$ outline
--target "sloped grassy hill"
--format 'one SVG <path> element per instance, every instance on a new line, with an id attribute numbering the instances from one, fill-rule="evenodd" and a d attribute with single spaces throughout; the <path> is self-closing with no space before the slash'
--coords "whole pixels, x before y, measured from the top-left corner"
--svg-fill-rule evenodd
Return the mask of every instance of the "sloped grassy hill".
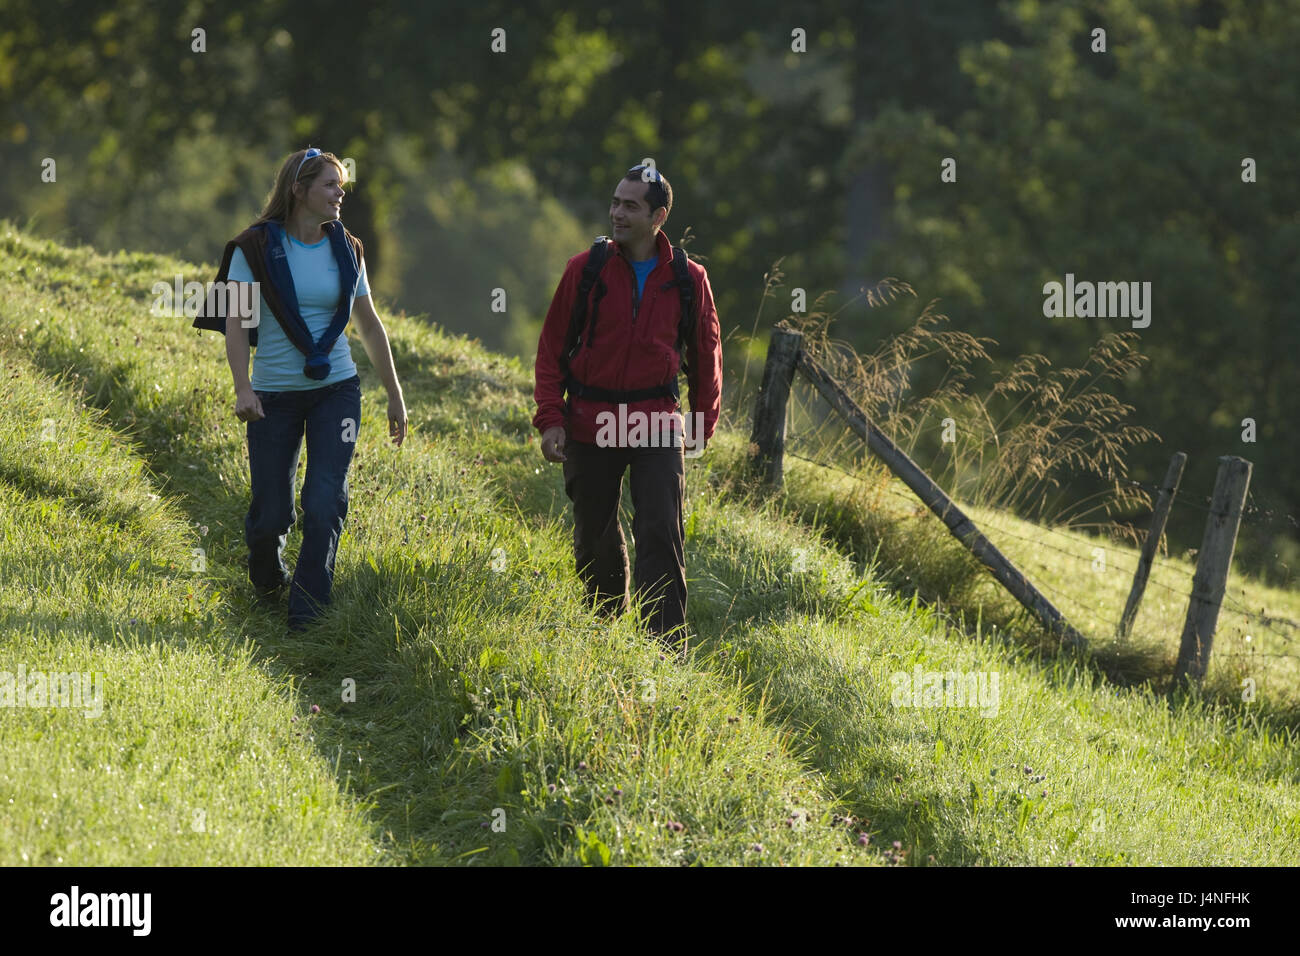
<path id="1" fill-rule="evenodd" d="M 219 336 L 195 334 L 185 319 L 150 316 L 154 281 L 209 278 L 212 270 L 160 257 L 66 248 L 0 223 L 0 669 L 100 671 L 106 686 L 102 717 L 54 708 L 0 708 L 0 863 L 762 864 L 1295 864 L 1300 858 L 1295 739 L 1250 715 L 1191 702 L 1173 710 L 1141 691 L 1116 689 L 1084 663 L 1035 657 L 975 626 L 970 636 L 884 587 L 886 569 L 852 564 L 801 517 L 827 489 L 818 476 L 793 465 L 785 507 L 758 504 L 737 491 L 744 430 L 722 432 L 707 456 L 688 465 L 688 555 L 699 650 L 687 664 L 665 660 L 625 622 L 600 623 L 581 604 L 559 471 L 543 462 L 532 439 L 529 370 L 415 319 L 386 317 L 414 428 L 402 450 L 386 444 L 383 394 L 355 342 L 366 393 L 332 613 L 308 635 L 286 635 L 282 611 L 251 601 L 242 566 L 247 464 Z M 892 675 L 922 669 L 997 672 L 1001 696 L 995 717 L 972 709 L 894 707 Z M 795 549 L 803 549 L 813 573 L 790 573 Z"/>

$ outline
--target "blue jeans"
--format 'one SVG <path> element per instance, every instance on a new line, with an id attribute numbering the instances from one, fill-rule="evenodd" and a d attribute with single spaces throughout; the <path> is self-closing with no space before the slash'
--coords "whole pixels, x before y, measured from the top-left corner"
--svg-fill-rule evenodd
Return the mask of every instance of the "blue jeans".
<path id="1" fill-rule="evenodd" d="M 310 390 L 274 392 L 256 391 L 266 417 L 247 423 L 252 501 L 245 520 L 250 579 L 256 588 L 268 590 L 287 583 L 290 587 L 288 615 L 290 627 L 301 625 L 318 615 L 330 601 L 337 545 L 348 507 L 347 473 L 354 450 L 361 414 L 360 378 L 354 378 Z M 297 566 L 291 578 L 282 556 L 287 533 L 296 520 L 293 501 L 297 464 L 305 432 L 308 462 L 301 497 L 303 537 Z"/>

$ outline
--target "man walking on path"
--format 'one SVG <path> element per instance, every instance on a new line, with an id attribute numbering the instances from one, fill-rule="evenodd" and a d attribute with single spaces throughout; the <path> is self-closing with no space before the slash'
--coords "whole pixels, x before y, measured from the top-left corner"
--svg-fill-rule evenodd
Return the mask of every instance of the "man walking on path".
<path id="1" fill-rule="evenodd" d="M 602 614 L 621 613 L 629 607 L 627 549 L 618 517 L 624 472 L 630 467 L 636 561 L 633 579 L 651 634 L 685 651 L 686 582 L 683 527 L 684 451 L 698 457 L 712 437 L 720 408 L 722 364 L 719 324 L 706 271 L 671 244 L 661 230 L 672 206 L 672 187 L 651 162 L 632 168 L 617 185 L 611 204 L 612 241 L 603 238 L 568 262 L 544 322 L 535 365 L 535 427 L 542 433 L 541 450 L 547 461 L 563 463 L 566 492 L 574 505 L 574 550 L 578 573 Z M 678 399 L 678 369 L 686 371 L 691 416 L 684 423 Z"/>

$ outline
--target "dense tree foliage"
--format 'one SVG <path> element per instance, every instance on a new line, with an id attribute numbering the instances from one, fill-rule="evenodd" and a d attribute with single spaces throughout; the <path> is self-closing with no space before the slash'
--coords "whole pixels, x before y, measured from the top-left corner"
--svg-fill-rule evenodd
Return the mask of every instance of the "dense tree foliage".
<path id="1" fill-rule="evenodd" d="M 1218 454 L 1240 454 L 1256 463 L 1256 501 L 1287 515 L 1300 511 L 1300 463 L 1285 431 L 1296 410 L 1298 213 L 1295 48 L 1300 36 L 1300 3 L 1196 0 L 1017 2 L 687 4 L 684 0 L 649 0 L 639 5 L 391 2 L 368 7 L 336 0 L 190 3 L 2 0 L 0 12 L 0 214 L 48 234 L 119 248 L 177 251 L 196 261 L 214 262 L 224 241 L 256 215 L 282 156 L 310 142 L 355 160 L 357 178 L 343 218 L 364 239 L 378 297 L 519 354 L 528 354 L 564 261 L 607 227 L 607 197 L 623 168 L 652 155 L 677 189 L 669 235 L 691 228 L 693 252 L 707 259 L 725 331 L 752 327 L 767 268 L 781 256 L 788 286 L 840 292 L 840 302 L 887 274 L 907 279 L 925 299 L 939 297 L 955 328 L 997 340 L 999 359 L 1040 351 L 1056 365 L 1079 365 L 1102 334 L 1129 327 L 1126 319 L 1045 317 L 1043 283 L 1065 279 L 1152 283 L 1151 321 L 1138 346 L 1152 361 L 1119 394 L 1166 441 L 1136 453 L 1133 473 L 1154 482 L 1175 448 L 1192 454 L 1186 485 L 1207 494 Z M 832 330 L 867 351 L 909 317 L 851 304 Z M 494 288 L 507 290 L 506 314 L 490 311 Z M 1257 422 L 1257 442 L 1242 443 L 1242 419 Z M 940 179 L 945 157 L 955 159 L 955 182 Z M 41 180 L 46 158 L 57 163 L 57 181 Z M 1197 526 L 1185 525 L 1183 544 L 1197 544 Z M 1254 182 L 1243 182 L 1243 160 L 1253 160 Z"/>

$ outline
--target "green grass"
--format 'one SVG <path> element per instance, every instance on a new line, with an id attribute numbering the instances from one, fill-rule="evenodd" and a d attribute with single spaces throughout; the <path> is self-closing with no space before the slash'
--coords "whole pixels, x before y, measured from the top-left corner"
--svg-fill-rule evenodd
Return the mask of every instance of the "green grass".
<path id="1" fill-rule="evenodd" d="M 1188 606 L 1195 563 L 1179 555 L 1158 555 L 1128 637 L 1118 639 L 1115 632 L 1131 588 L 1139 550 L 1103 536 L 1039 526 L 1001 510 L 959 501 L 962 510 L 1089 641 L 1089 663 L 1115 683 L 1168 694 Z M 875 555 L 893 588 L 907 593 L 918 592 L 927 603 L 969 616 L 977 614 L 1016 644 L 1036 646 L 1053 656 L 1057 647 L 1021 607 L 910 493 L 880 467 L 865 469 L 860 479 L 793 458 L 786 463 L 791 492 L 782 504 L 827 540 L 853 553 Z M 1265 716 L 1273 724 L 1294 729 L 1300 722 L 1300 593 L 1267 586 L 1232 568 L 1202 694 L 1219 707 Z M 1256 695 L 1248 705 L 1242 701 L 1245 679 L 1251 679 Z"/>
<path id="2" fill-rule="evenodd" d="M 343 793 L 330 763 L 299 738 L 290 681 L 259 668 L 250 642 L 235 628 L 218 626 L 217 595 L 192 571 L 200 535 L 152 488 L 135 449 L 71 396 L 68 389 L 6 346 L 0 366 L 0 396 L 6 423 L 0 442 L 0 671 L 97 673 L 104 683 L 103 708 L 0 708 L 0 804 L 0 859 L 6 864 L 293 864 L 306 859 L 332 864 L 363 864 L 380 858 L 360 801 Z"/>
<path id="3" fill-rule="evenodd" d="M 0 380 L 7 427 L 0 434 L 0 670 L 72 668 L 103 673 L 107 690 L 101 718 L 57 708 L 0 709 L 0 863 L 765 864 L 1295 864 L 1300 858 L 1295 737 L 1256 710 L 1189 698 L 1172 710 L 1148 685 L 1117 686 L 1097 660 L 1047 655 L 921 519 L 874 511 L 825 476 L 791 467 L 787 495 L 763 502 L 744 493 L 742 429 L 722 431 L 706 457 L 688 463 L 689 615 L 700 641 L 690 662 L 665 661 L 627 619 L 605 623 L 582 606 L 560 473 L 541 459 L 531 427 L 531 377 L 526 368 L 406 316 L 386 317 L 413 429 L 402 450 L 385 443 L 384 398 L 361 350 L 363 417 L 331 612 L 306 635 L 287 635 L 283 611 L 251 600 L 242 562 L 247 486 L 243 428 L 235 418 L 221 338 L 148 313 L 153 281 L 211 272 L 160 257 L 66 249 L 0 224 Z M 893 707 L 893 675 L 923 669 L 997 672 L 1001 690 L 996 717 L 967 708 Z M 907 577 L 931 577 L 943 615 L 910 598 Z M 1083 578 L 1068 585 L 1087 604 L 1101 583 Z M 906 541 L 921 548 L 915 569 L 895 562 Z"/>

